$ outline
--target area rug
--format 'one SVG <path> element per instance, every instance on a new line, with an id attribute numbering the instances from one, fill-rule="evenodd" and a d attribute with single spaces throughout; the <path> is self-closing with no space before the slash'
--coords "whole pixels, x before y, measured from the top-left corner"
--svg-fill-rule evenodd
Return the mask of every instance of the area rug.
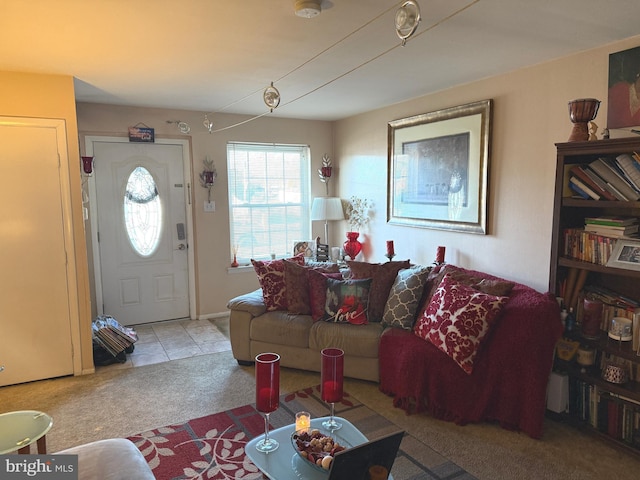
<path id="1" fill-rule="evenodd" d="M 210 480 L 236 479 L 255 480 L 263 478 L 261 473 L 245 455 L 244 447 L 248 441 L 264 432 L 264 419 L 251 404 L 192 420 L 185 423 L 158 428 L 129 437 L 142 452 L 158 480 Z M 395 480 L 423 479 L 440 480 L 449 479 L 470 480 L 474 477 L 411 435 L 405 434 L 391 472 Z M 370 440 L 398 431 L 399 427 L 367 407 L 346 392 L 343 400 L 335 406 L 336 414 L 350 421 Z M 313 418 L 329 415 L 327 405 L 320 398 L 319 385 L 281 396 L 279 409 L 269 417 L 273 429 L 293 423 L 296 411 L 309 411 Z"/>

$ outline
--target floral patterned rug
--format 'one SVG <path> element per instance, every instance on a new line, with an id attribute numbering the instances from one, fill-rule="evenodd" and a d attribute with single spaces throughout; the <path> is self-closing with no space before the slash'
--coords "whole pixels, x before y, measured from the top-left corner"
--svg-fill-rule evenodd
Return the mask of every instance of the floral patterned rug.
<path id="1" fill-rule="evenodd" d="M 262 433 L 264 429 L 264 419 L 251 404 L 192 420 L 185 423 L 158 428 L 129 437 L 142 452 L 158 480 L 209 480 L 238 479 L 255 480 L 263 478 L 261 473 L 244 454 L 244 447 L 249 440 Z M 444 479 L 469 480 L 475 478 L 454 463 L 449 461 L 411 435 L 405 434 L 391 473 L 395 480 L 412 479 Z M 293 423 L 295 412 L 303 410 L 310 412 L 313 418 L 328 415 L 327 405 L 321 400 L 319 386 L 315 386 L 282 396 L 280 400 L 280 408 L 270 416 L 271 425 L 276 428 Z M 367 438 L 372 439 L 400 430 L 397 426 L 362 404 L 346 392 L 343 401 L 336 405 L 336 414 L 348 419 L 362 431 Z"/>

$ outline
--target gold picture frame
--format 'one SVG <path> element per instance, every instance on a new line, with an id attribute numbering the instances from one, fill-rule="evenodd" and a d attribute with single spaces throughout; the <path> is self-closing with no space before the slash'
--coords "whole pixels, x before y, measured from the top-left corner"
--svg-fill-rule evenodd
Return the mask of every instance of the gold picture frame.
<path id="1" fill-rule="evenodd" d="M 492 99 L 481 101 L 392 121 L 388 125 L 388 166 L 387 221 L 392 224 L 487 235 L 487 208 L 491 129 Z"/>

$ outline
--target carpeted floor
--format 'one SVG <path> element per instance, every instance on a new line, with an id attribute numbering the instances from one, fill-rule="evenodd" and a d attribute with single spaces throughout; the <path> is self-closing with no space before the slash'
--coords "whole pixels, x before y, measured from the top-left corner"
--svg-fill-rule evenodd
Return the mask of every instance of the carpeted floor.
<path id="1" fill-rule="evenodd" d="M 230 352 L 226 351 L 157 364 L 125 369 L 103 367 L 94 375 L 62 378 L 0 388 L 0 411 L 35 409 L 45 411 L 54 417 L 54 426 L 46 438 L 51 452 L 99 439 L 128 436 L 162 426 L 180 423 L 254 402 L 254 368 L 238 366 Z M 406 415 L 404 411 L 394 408 L 391 399 L 379 392 L 377 383 L 345 379 L 345 389 L 369 408 L 400 427 L 442 456 L 450 460 L 480 480 L 528 480 L 557 479 L 568 480 L 637 479 L 640 471 L 640 458 L 595 437 L 583 434 L 567 425 L 546 419 L 543 440 L 535 440 L 516 432 L 507 431 L 491 424 L 459 426 L 431 418 L 427 415 Z M 285 394 L 318 383 L 319 374 L 283 368 L 281 372 L 280 393 Z"/>
<path id="2" fill-rule="evenodd" d="M 191 420 L 185 423 L 157 428 L 129 437 L 144 454 L 157 479 L 191 479 L 206 478 L 214 480 L 236 479 L 255 480 L 263 477 L 246 457 L 243 449 L 247 441 L 261 434 L 264 430 L 263 418 L 251 404 L 226 411 Z M 408 479 L 417 480 L 473 480 L 474 477 L 409 434 L 405 434 L 391 473 L 396 480 Z M 336 414 L 350 421 L 369 439 L 373 440 L 402 429 L 367 407 L 350 394 L 345 393 L 343 401 L 336 404 Z M 327 412 L 326 404 L 320 399 L 319 385 L 281 396 L 279 409 L 271 414 L 270 422 L 273 429 L 292 424 L 297 411 L 309 411 L 313 417 L 325 416 Z"/>

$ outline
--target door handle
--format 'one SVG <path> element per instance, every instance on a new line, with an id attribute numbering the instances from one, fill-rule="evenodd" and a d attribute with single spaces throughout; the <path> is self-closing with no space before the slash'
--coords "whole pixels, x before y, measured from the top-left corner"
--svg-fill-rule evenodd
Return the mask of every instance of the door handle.
<path id="1" fill-rule="evenodd" d="M 184 250 L 188 247 L 183 243 L 182 243 L 178 245 L 178 250 Z"/>

